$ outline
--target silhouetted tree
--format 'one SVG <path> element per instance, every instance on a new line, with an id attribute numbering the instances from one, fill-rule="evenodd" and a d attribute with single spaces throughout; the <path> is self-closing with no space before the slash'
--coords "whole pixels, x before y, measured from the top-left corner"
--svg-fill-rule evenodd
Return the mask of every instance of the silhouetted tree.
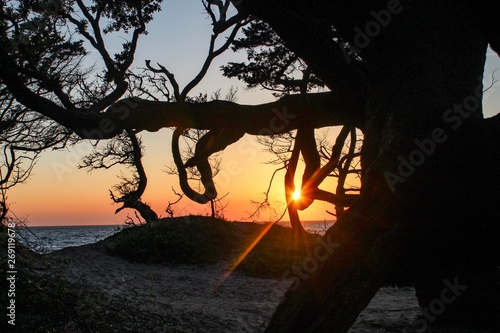
<path id="1" fill-rule="evenodd" d="M 126 131 L 155 131 L 167 127 L 174 127 L 172 151 L 176 165 L 181 172 L 187 165 L 197 167 L 205 189 L 203 193 L 181 186 L 186 197 L 203 204 L 217 196 L 208 157 L 235 142 L 245 134 L 269 136 L 296 130 L 307 133 L 293 144 L 315 164 L 306 162 L 307 172 L 317 173 L 319 169 L 309 130 L 322 127 L 341 125 L 360 129 L 364 136 L 361 154 L 362 184 L 360 196 L 325 234 L 324 251 L 317 255 L 315 269 L 296 277 L 265 332 L 346 332 L 380 287 L 388 283 L 406 282 L 415 284 L 418 301 L 423 308 L 432 308 L 432 317 L 426 313 L 426 325 L 497 329 L 500 325 L 500 290 L 498 266 L 500 259 L 500 213 L 498 199 L 500 156 L 500 116 L 484 119 L 481 103 L 484 62 L 488 44 L 496 53 L 500 53 L 500 3 L 492 0 L 420 2 L 416 1 L 234 0 L 238 14 L 228 17 L 230 1 L 212 1 L 204 3 L 214 22 L 214 35 L 239 28 L 246 17 L 256 17 L 270 26 L 288 50 L 302 60 L 330 91 L 312 94 L 287 95 L 274 102 L 250 106 L 217 100 L 201 104 L 184 102 L 191 85 L 182 90 L 174 88 L 175 101 L 122 98 L 129 87 L 127 75 L 139 37 L 159 6 L 159 1 L 93 1 L 85 3 L 77 0 L 57 4 L 57 9 L 48 11 L 38 4 L 11 1 L 3 2 L 0 13 L 0 75 L 2 87 L 24 108 L 23 114 L 41 115 L 83 139 L 111 139 Z M 83 78 L 84 85 L 71 85 L 72 75 L 84 72 L 77 60 L 84 56 L 83 44 L 77 38 L 84 38 L 99 52 L 105 67 L 102 73 Z M 179 157 L 178 139 L 188 127 L 208 131 L 199 141 L 193 158 L 185 164 Z M 131 38 L 114 58 L 106 49 L 102 32 L 127 31 Z M 68 66 L 53 66 L 54 62 L 62 60 Z M 185 173 L 179 172 L 181 183 L 185 185 Z M 171 72 L 164 71 L 167 78 L 173 83 Z M 101 29 L 102 18 L 110 22 Z M 213 58 L 207 58 L 206 69 Z"/>
<path id="2" fill-rule="evenodd" d="M 360 156 L 357 147 L 357 136 L 355 127 L 345 127 L 341 130 L 333 147 L 325 147 L 326 138 L 322 139 L 318 146 L 314 128 L 309 128 L 305 122 L 303 128 L 299 128 L 296 134 L 282 133 L 263 137 L 259 140 L 277 157 L 274 163 L 284 165 L 280 170 L 286 170 L 285 181 L 286 204 L 292 227 L 298 233 L 303 235 L 305 231 L 302 226 L 297 211 L 307 209 L 315 199 L 325 201 L 335 204 L 337 218 L 341 215 L 345 207 L 353 203 L 357 196 L 345 193 L 354 189 L 344 189 L 346 178 L 352 173 L 360 173 L 359 169 L 352 167 L 353 160 Z M 281 97 L 295 93 L 306 94 L 314 89 L 322 90 L 325 84 L 311 70 L 303 60 L 286 48 L 279 36 L 263 21 L 254 21 L 247 27 L 242 29 L 244 36 L 234 41 L 232 47 L 234 51 L 246 50 L 248 62 L 240 63 L 231 62 L 222 67 L 225 77 L 236 77 L 244 81 L 249 89 L 260 87 L 272 91 L 274 96 Z M 307 164 L 302 180 L 300 200 L 293 199 L 293 194 L 296 190 L 294 180 L 300 153 Z M 320 190 L 318 186 L 329 176 L 338 177 L 338 185 L 335 192 Z M 266 207 L 270 186 L 263 202 L 258 203 L 257 210 Z M 345 153 L 343 149 L 350 132 L 350 147 Z"/>
<path id="3" fill-rule="evenodd" d="M 8 190 L 17 185 L 26 182 L 32 171 L 41 152 L 47 149 L 60 149 L 69 144 L 77 143 L 79 139 L 69 130 L 42 115 L 30 112 L 22 105 L 18 103 L 6 87 L 2 86 L 0 90 L 0 204 L 0 221 L 2 225 L 7 221 L 9 209 Z M 12 220 L 20 220 L 13 215 Z M 55 66 L 61 65 L 58 62 Z"/>
<path id="4" fill-rule="evenodd" d="M 147 223 L 158 219 L 157 213 L 146 203 L 141 200 L 147 186 L 147 176 L 142 162 L 143 150 L 142 143 L 137 137 L 135 132 L 131 130 L 126 130 L 123 134 L 119 135 L 111 140 L 106 145 L 84 157 L 79 165 L 79 168 L 85 168 L 91 171 L 95 169 L 108 169 L 116 165 L 125 166 L 131 171 L 131 175 L 126 175 L 122 173 L 119 177 L 122 181 L 113 187 L 119 195 L 118 198 L 110 189 L 110 195 L 113 202 L 123 205 L 114 212 L 118 213 L 127 207 L 136 210 Z"/>

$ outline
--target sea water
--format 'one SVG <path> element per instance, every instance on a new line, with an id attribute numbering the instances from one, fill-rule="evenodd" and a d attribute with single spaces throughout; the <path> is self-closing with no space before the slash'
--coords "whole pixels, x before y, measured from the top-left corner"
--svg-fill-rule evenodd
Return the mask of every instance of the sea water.
<path id="1" fill-rule="evenodd" d="M 324 221 L 303 221 L 302 224 L 305 230 L 309 232 L 316 233 L 323 235 L 329 227 L 331 227 L 334 223 L 334 221 L 326 220 L 322 220 Z M 285 226 L 290 226 L 290 222 L 281 222 L 279 223 Z"/>
<path id="2" fill-rule="evenodd" d="M 96 226 L 52 226 L 40 227 L 18 228 L 18 236 L 22 242 L 33 250 L 40 253 L 45 253 L 72 246 L 78 246 L 93 243 L 108 237 L 114 234 L 123 228 L 123 226 L 98 225 Z"/>

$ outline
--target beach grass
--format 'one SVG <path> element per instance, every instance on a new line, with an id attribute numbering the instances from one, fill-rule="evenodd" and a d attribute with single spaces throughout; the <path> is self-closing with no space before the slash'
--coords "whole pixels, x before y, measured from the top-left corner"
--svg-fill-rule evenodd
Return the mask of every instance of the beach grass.
<path id="1" fill-rule="evenodd" d="M 315 245 L 319 236 L 315 234 L 307 234 L 307 245 L 295 236 L 291 228 L 285 227 L 278 225 L 273 225 L 262 238 L 248 254 L 238 267 L 238 270 L 249 276 L 264 278 L 281 278 L 285 272 L 295 265 L 301 264 L 308 254 L 308 249 Z M 257 236 L 254 234 L 245 239 L 247 244 L 251 243 Z M 260 227 L 257 232 L 261 232 L 264 227 Z"/>
<path id="2" fill-rule="evenodd" d="M 229 255 L 236 244 L 234 225 L 219 219 L 197 216 L 190 216 L 173 219 L 164 219 L 151 223 L 127 228 L 112 236 L 100 242 L 100 243 L 109 253 L 131 261 L 153 264 L 191 264 L 214 263 Z"/>
<path id="3" fill-rule="evenodd" d="M 47 260 L 44 256 L 31 251 L 18 242 L 16 248 L 16 265 L 17 269 L 15 294 L 16 308 L 15 326 L 8 324 L 5 319 L 0 322 L 0 332 L 41 332 L 46 333 L 71 332 L 105 333 L 132 332 L 143 333 L 156 331 L 159 327 L 166 333 L 176 332 L 171 327 L 172 323 L 167 319 L 155 314 L 141 313 L 139 308 L 116 296 L 111 298 L 101 291 L 91 287 L 86 283 L 67 280 L 61 270 L 64 265 Z M 0 289 L 4 291 L 8 290 L 6 278 L 0 280 Z M 0 234 L 0 245 L 6 248 L 7 239 L 4 234 Z M 1 304 L 7 304 L 7 293 L 3 291 L 0 297 Z M 0 256 L 1 272 L 6 266 L 6 256 Z"/>
<path id="4" fill-rule="evenodd" d="M 151 223 L 127 228 L 112 236 L 100 242 L 100 246 L 113 255 L 136 262 L 160 264 L 208 264 L 239 257 L 266 228 L 267 224 L 236 222 L 229 222 L 215 218 L 199 216 L 191 216 L 182 218 L 164 219 Z M 274 224 L 247 255 L 236 269 L 249 276 L 265 278 L 280 278 L 293 264 L 301 262 L 307 254 L 305 246 L 300 245 L 294 237 L 292 229 Z M 308 234 L 309 243 L 313 244 L 318 236 L 314 234 Z"/>

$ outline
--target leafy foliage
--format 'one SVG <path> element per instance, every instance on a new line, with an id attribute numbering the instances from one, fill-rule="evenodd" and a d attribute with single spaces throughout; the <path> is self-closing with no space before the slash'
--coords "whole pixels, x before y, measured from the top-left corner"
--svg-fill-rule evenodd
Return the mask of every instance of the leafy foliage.
<path id="1" fill-rule="evenodd" d="M 300 91 L 304 83 L 302 77 L 304 73 L 309 71 L 305 63 L 291 51 L 287 49 L 277 34 L 271 29 L 269 25 L 261 21 L 254 21 L 247 27 L 242 29 L 244 37 L 234 41 L 232 47 L 233 51 L 246 51 L 248 60 L 248 63 L 239 63 L 231 62 L 221 67 L 224 75 L 231 78 L 235 77 L 245 82 L 249 88 L 254 88 L 260 86 L 266 89 L 273 91 L 276 97 Z M 308 73 L 308 77 L 306 90 L 325 87 L 320 79 L 312 73 Z"/>
<path id="2" fill-rule="evenodd" d="M 109 0 L 103 1 L 59 0 L 37 1 L 0 1 L 0 41 L 2 45 L 0 52 L 1 65 L 0 96 L 0 143 L 3 154 L 0 158 L 0 184 L 3 191 L 28 178 L 39 154 L 48 148 L 62 149 L 81 140 L 77 134 L 60 124 L 60 120 L 76 113 L 81 117 L 92 116 L 109 106 L 128 91 L 128 72 L 134 58 L 139 36 L 146 33 L 146 24 L 152 20 L 155 13 L 161 10 L 161 1 L 119 1 Z M 116 54 L 109 54 L 107 42 L 112 34 L 126 35 L 127 40 Z M 97 151 L 90 155 L 95 160 L 82 162 L 87 165 L 98 164 L 99 160 L 111 159 L 115 155 L 122 157 L 125 152 L 112 150 L 107 153 Z M 121 149 L 120 145 L 125 147 L 128 143 L 124 134 L 117 133 L 111 148 Z M 56 117 L 42 116 L 34 111 L 41 104 L 46 105 Z M 89 66 L 87 59 L 93 52 L 101 57 L 100 62 Z M 126 165 L 133 165 L 134 154 L 129 153 Z M 122 163 L 117 156 L 111 163 Z M 126 189 L 129 193 L 135 188 L 133 184 Z M 125 185 L 131 182 L 126 178 Z"/>

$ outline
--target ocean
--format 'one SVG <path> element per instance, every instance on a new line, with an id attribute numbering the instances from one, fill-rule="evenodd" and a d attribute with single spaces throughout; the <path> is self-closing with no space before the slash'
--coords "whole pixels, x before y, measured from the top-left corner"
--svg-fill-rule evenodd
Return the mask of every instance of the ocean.
<path id="1" fill-rule="evenodd" d="M 93 243 L 106 238 L 118 232 L 127 226 L 113 225 L 99 225 L 97 226 L 56 226 L 36 227 L 22 228 L 18 229 L 18 235 L 21 241 L 33 250 L 40 253 L 46 253 L 72 246 L 78 246 Z M 307 231 L 323 234 L 333 223 L 332 221 L 306 221 L 302 224 Z M 286 226 L 290 226 L 289 222 L 279 222 L 280 225 Z"/>
<path id="2" fill-rule="evenodd" d="M 323 235 L 329 227 L 333 225 L 334 221 L 325 220 L 323 221 L 302 221 L 302 224 L 305 230 L 309 232 L 316 233 Z M 279 222 L 278 224 L 283 226 L 290 227 L 290 222 L 286 221 L 287 222 Z"/>
<path id="3" fill-rule="evenodd" d="M 38 227 L 20 228 L 17 230 L 20 241 L 27 245 L 33 250 L 39 253 L 46 253 L 72 246 L 78 246 L 93 243 L 108 237 L 114 234 L 125 227 L 124 226 L 112 225 L 100 225 L 96 226 L 54 226 Z"/>

